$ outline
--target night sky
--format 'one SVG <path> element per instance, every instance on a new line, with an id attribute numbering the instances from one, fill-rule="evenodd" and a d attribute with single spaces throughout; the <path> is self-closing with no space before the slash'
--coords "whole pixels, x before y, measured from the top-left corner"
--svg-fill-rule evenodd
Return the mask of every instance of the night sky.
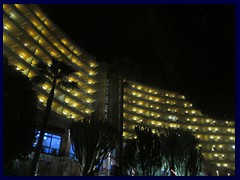
<path id="1" fill-rule="evenodd" d="M 113 59 L 128 59 L 135 68 L 131 77 L 140 82 L 159 88 L 176 91 L 184 95 L 193 105 L 197 109 L 201 110 L 204 114 L 214 118 L 234 120 L 235 112 L 235 13 L 233 5 L 41 5 L 41 7 L 48 15 L 69 37 L 95 57 L 98 62 L 104 62 L 111 63 Z"/>

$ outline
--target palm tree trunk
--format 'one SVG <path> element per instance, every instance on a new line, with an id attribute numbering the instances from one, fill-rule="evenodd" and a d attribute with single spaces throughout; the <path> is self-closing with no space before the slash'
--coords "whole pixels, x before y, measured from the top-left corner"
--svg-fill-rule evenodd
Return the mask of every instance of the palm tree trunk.
<path id="1" fill-rule="evenodd" d="M 120 140 L 119 141 L 120 145 L 119 143 L 119 176 L 123 176 L 123 110 L 124 90 L 123 81 L 123 77 L 121 74 L 120 80 L 120 84 L 121 88 L 120 86 L 121 91 L 120 94 L 121 92 L 120 97 L 121 95 L 120 102 L 121 100 L 120 105 L 120 116 L 119 135 Z"/>
<path id="2" fill-rule="evenodd" d="M 170 175 L 172 176 L 176 176 L 174 172 L 175 172 L 174 162 L 174 158 L 172 154 L 171 156 L 170 169 Z"/>
<path id="3" fill-rule="evenodd" d="M 52 108 L 52 104 L 54 96 L 55 86 L 56 88 L 56 83 L 57 79 L 55 78 L 54 77 L 51 90 L 48 98 L 47 103 L 44 114 L 42 127 L 41 128 L 40 134 L 37 145 L 35 149 L 34 157 L 33 158 L 31 168 L 31 175 L 33 176 L 37 176 L 38 174 L 38 167 L 39 159 L 42 147 L 43 137 L 44 139 L 44 134 L 46 130 L 48 119 Z"/>

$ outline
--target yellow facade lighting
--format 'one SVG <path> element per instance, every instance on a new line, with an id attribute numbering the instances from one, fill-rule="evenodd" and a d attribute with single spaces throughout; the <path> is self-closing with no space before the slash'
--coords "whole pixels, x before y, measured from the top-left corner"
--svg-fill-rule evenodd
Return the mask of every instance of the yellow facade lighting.
<path id="1" fill-rule="evenodd" d="M 86 102 L 89 103 L 91 102 L 91 99 L 86 99 Z"/>
<path id="2" fill-rule="evenodd" d="M 94 63 L 90 63 L 90 67 L 93 67 L 91 68 L 98 66 Z"/>
<path id="3" fill-rule="evenodd" d="M 92 71 L 89 71 L 89 75 L 92 76 L 96 74 Z"/>

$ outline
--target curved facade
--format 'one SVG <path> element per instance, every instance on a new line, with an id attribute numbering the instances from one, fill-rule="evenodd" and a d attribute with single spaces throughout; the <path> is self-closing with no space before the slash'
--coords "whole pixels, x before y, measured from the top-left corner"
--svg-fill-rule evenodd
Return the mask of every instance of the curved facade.
<path id="1" fill-rule="evenodd" d="M 37 74 L 35 65 L 39 62 L 51 63 L 51 57 L 62 60 L 77 70 L 77 72 L 70 76 L 68 81 L 76 81 L 80 89 L 74 90 L 68 89 L 57 86 L 54 100 L 52 108 L 54 112 L 48 127 L 49 137 L 52 138 L 56 134 L 60 140 L 60 156 L 66 157 L 68 163 L 69 154 L 71 154 L 69 132 L 69 122 L 73 119 L 78 120 L 87 115 L 94 114 L 97 116 L 104 116 L 119 126 L 120 119 L 122 115 L 124 119 L 123 126 L 123 134 L 124 138 L 135 138 L 134 133 L 134 126 L 141 125 L 155 129 L 160 129 L 164 127 L 182 128 L 190 130 L 196 137 L 200 139 L 205 159 L 220 167 L 226 167 L 231 169 L 235 169 L 235 125 L 234 121 L 225 121 L 215 120 L 205 116 L 181 95 L 177 93 L 155 88 L 132 81 L 128 81 L 128 86 L 124 90 L 123 115 L 121 112 L 121 85 L 118 75 L 112 76 L 108 76 L 106 70 L 99 68 L 96 59 L 75 43 L 55 24 L 48 17 L 37 5 L 7 4 L 3 4 L 3 52 L 9 60 L 10 64 L 15 65 L 17 69 L 30 78 Z M 46 83 L 35 88 L 38 92 L 39 104 L 39 109 L 44 109 L 50 88 L 51 80 L 47 79 Z M 108 172 L 110 166 L 110 160 L 108 159 L 106 166 Z M 67 175 L 76 175 L 71 171 Z M 58 166 L 65 167 L 64 162 Z M 43 160 L 45 156 L 41 156 Z M 56 162 L 59 160 L 52 160 Z"/>
<path id="2" fill-rule="evenodd" d="M 205 159 L 218 166 L 219 167 L 225 167 L 235 169 L 235 121 L 222 121 L 213 119 L 205 116 L 190 103 L 186 100 L 184 96 L 174 92 L 158 89 L 132 81 L 128 81 L 129 85 L 124 92 L 124 138 L 135 138 L 134 133 L 134 127 L 137 125 L 143 125 L 152 128 L 153 132 L 156 129 L 162 129 L 163 127 L 182 128 L 191 131 L 201 142 L 200 146 L 202 146 Z"/>
<path id="3" fill-rule="evenodd" d="M 68 81 L 76 81 L 80 88 L 76 90 L 66 89 L 59 86 L 56 88 L 55 97 L 53 104 L 53 110 L 58 114 L 67 118 L 76 119 L 82 119 L 86 114 L 90 114 L 95 111 L 91 104 L 97 99 L 94 95 L 96 90 L 95 85 L 97 81 L 95 77 L 97 73 L 96 67 L 98 66 L 94 58 L 68 38 L 41 10 L 37 5 L 29 5 L 15 4 L 16 5 L 3 4 L 3 22 L 4 26 L 3 37 L 4 54 L 8 57 L 10 64 L 15 65 L 17 69 L 30 78 L 36 75 L 35 65 L 40 62 L 51 63 L 51 57 L 61 60 L 65 62 L 78 71 L 69 77 Z M 46 83 L 36 88 L 40 95 L 38 97 L 40 102 L 43 106 L 45 105 L 50 88 L 51 80 L 47 79 Z"/>

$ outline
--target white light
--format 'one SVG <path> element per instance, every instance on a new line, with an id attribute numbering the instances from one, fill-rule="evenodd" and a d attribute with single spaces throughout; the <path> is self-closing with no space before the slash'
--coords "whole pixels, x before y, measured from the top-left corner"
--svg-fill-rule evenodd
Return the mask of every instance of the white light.
<path id="1" fill-rule="evenodd" d="M 9 29 L 5 26 L 4 25 L 4 29 L 8 30 Z"/>
<path id="2" fill-rule="evenodd" d="M 232 148 L 235 149 L 235 145 L 233 145 Z"/>
<path id="3" fill-rule="evenodd" d="M 219 173 L 217 169 L 216 172 L 217 176 L 219 176 Z"/>

